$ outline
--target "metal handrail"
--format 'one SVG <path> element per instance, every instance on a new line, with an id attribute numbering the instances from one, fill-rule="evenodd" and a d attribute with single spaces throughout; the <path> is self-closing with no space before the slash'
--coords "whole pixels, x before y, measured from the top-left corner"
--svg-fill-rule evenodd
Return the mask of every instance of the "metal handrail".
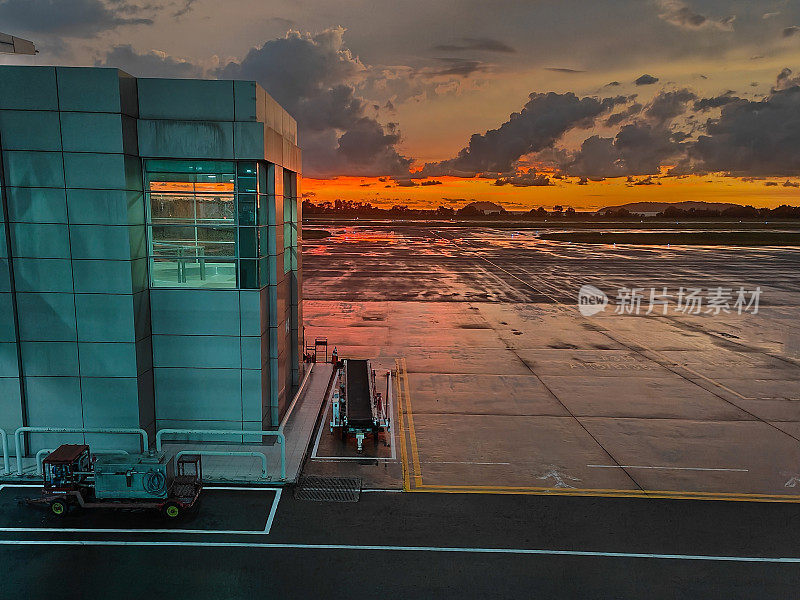
<path id="1" fill-rule="evenodd" d="M 37 466 L 36 474 L 40 476 L 43 474 L 43 465 L 44 455 L 52 453 L 55 449 L 40 449 L 36 455 L 36 468 Z M 122 450 L 106 449 L 108 450 L 101 449 L 99 450 L 90 450 L 91 454 L 95 455 L 100 454 L 124 454 L 128 456 L 129 452 Z"/>
<path id="2" fill-rule="evenodd" d="M 286 412 L 279 426 L 278 430 L 283 431 L 300 397 L 303 392 L 307 382 L 310 378 L 311 373 L 314 367 L 313 362 L 308 369 L 296 393 L 292 402 Z"/>
<path id="3" fill-rule="evenodd" d="M 9 452 L 7 436 L 6 431 L 0 428 L 0 444 L 2 445 L 4 470 L 3 473 L 5 475 L 11 475 Z"/>
<path id="4" fill-rule="evenodd" d="M 261 459 L 262 471 L 262 476 L 265 480 L 268 475 L 267 462 L 267 458 L 265 454 L 261 452 L 251 451 L 217 451 L 195 450 L 183 450 L 176 453 L 175 458 L 176 463 L 182 456 L 189 455 L 212 456 L 247 456 L 258 457 Z"/>
<path id="5" fill-rule="evenodd" d="M 282 431 L 276 430 L 232 430 L 210 429 L 182 429 L 166 428 L 158 431 L 156 435 L 156 451 L 162 451 L 162 440 L 164 435 L 181 434 L 220 435 L 235 435 L 240 436 L 255 435 L 263 437 L 270 436 L 274 436 L 278 438 L 278 444 L 280 445 L 281 463 L 281 480 L 286 480 L 286 445 L 285 437 Z"/>
<path id="6" fill-rule="evenodd" d="M 18 428 L 15 432 L 15 447 L 17 459 L 17 475 L 23 476 L 22 453 L 22 433 L 95 433 L 102 434 L 106 433 L 127 434 L 137 434 L 141 436 L 142 440 L 142 452 L 146 452 L 149 448 L 149 439 L 146 431 L 139 428 L 72 428 L 50 427 L 38 427 L 26 426 Z"/>

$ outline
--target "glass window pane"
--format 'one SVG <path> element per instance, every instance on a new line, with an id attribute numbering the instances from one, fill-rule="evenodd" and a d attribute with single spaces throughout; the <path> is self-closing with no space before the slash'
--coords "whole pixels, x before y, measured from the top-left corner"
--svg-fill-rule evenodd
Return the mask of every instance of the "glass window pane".
<path id="1" fill-rule="evenodd" d="M 152 173 L 160 172 L 171 173 L 235 173 L 234 163 L 230 161 L 174 160 L 164 159 L 158 160 L 150 159 L 145 161 L 145 168 L 147 172 Z"/>
<path id="2" fill-rule="evenodd" d="M 259 289 L 258 264 L 258 260 L 239 260 L 239 287 L 243 289 Z"/>
<path id="3" fill-rule="evenodd" d="M 259 255 L 259 249 L 258 230 L 254 227 L 241 227 L 239 230 L 239 258 L 257 258 Z"/>
<path id="4" fill-rule="evenodd" d="M 232 225 L 235 223 L 234 204 L 234 199 L 233 195 L 223 195 L 199 194 L 195 196 L 196 208 L 196 218 L 198 222 L 209 221 L 219 222 L 219 224 L 227 223 Z"/>
<path id="5" fill-rule="evenodd" d="M 236 272 L 235 261 L 231 260 L 226 261 L 215 258 L 210 259 L 199 257 L 152 257 L 150 269 L 153 287 L 224 288 L 236 288 Z"/>
<path id="6" fill-rule="evenodd" d="M 257 195 L 253 194 L 238 194 L 237 198 L 239 211 L 239 225 L 256 225 L 256 213 Z"/>
<path id="7" fill-rule="evenodd" d="M 151 242 L 153 255 L 164 256 L 218 256 L 235 257 L 235 237 L 236 231 L 234 227 L 204 227 L 173 225 L 152 225 L 151 230 Z"/>

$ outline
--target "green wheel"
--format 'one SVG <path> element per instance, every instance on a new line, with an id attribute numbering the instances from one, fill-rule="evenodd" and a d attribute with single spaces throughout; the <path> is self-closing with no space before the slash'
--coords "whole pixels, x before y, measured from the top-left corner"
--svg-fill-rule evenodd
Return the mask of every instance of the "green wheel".
<path id="1" fill-rule="evenodd" d="M 66 514 L 68 510 L 68 505 L 65 501 L 61 500 L 55 500 L 50 503 L 50 509 L 51 513 L 57 516 L 62 516 Z"/>
<path id="2" fill-rule="evenodd" d="M 163 507 L 162 511 L 164 516 L 168 519 L 175 519 L 180 516 L 181 512 L 179 505 L 173 502 L 169 502 Z"/>

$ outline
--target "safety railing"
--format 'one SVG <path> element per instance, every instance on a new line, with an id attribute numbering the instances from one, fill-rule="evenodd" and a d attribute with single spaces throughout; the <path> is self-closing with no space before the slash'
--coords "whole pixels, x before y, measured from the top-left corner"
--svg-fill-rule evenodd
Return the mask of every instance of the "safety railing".
<path id="1" fill-rule="evenodd" d="M 25 433 L 82 433 L 105 434 L 136 434 L 141 436 L 142 448 L 142 452 L 146 452 L 149 448 L 149 439 L 146 431 L 139 428 L 73 428 L 51 427 L 41 427 L 26 426 L 18 428 L 15 432 L 15 448 L 17 459 L 17 476 L 23 476 L 22 449 L 22 435 Z"/>
<path id="2" fill-rule="evenodd" d="M 3 475 L 11 475 L 8 441 L 6 432 L 2 429 L 0 429 L 0 445 L 2 445 L 3 457 L 3 467 L 4 465 Z"/>
<path id="3" fill-rule="evenodd" d="M 207 429 L 180 429 L 166 428 L 158 431 L 156 435 L 156 451 L 162 451 L 163 435 L 176 435 L 180 434 L 187 435 L 225 435 L 248 436 L 255 436 L 264 437 L 273 436 L 277 438 L 277 442 L 280 447 L 280 456 L 281 480 L 286 480 L 286 442 L 285 437 L 282 431 L 270 430 L 255 430 L 251 431 L 235 430 Z"/>
<path id="4" fill-rule="evenodd" d="M 266 479 L 268 475 L 267 458 L 265 454 L 261 452 L 251 451 L 221 451 L 199 450 L 181 450 L 175 456 L 176 463 L 182 456 L 189 455 L 212 456 L 247 456 L 261 458 L 262 478 Z"/>
<path id="5" fill-rule="evenodd" d="M 40 477 L 43 473 L 43 463 L 45 456 L 53 452 L 55 449 L 40 449 L 36 455 L 36 474 Z M 95 455 L 100 454 L 123 454 L 127 455 L 129 454 L 126 450 L 103 449 L 98 450 L 91 450 L 91 454 Z"/>

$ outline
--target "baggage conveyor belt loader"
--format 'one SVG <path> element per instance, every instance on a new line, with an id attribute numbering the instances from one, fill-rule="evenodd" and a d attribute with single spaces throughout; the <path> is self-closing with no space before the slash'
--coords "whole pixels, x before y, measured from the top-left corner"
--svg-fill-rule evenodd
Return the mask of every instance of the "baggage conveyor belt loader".
<path id="1" fill-rule="evenodd" d="M 330 426 L 331 433 L 339 427 L 343 441 L 351 434 L 355 435 L 358 453 L 363 452 L 363 442 L 367 435 L 372 434 L 377 445 L 381 431 L 386 432 L 386 442 L 389 446 L 391 441 L 389 410 L 381 393 L 376 390 L 376 376 L 369 360 L 344 359 L 337 364 L 337 368 L 332 404 L 333 411 Z"/>

